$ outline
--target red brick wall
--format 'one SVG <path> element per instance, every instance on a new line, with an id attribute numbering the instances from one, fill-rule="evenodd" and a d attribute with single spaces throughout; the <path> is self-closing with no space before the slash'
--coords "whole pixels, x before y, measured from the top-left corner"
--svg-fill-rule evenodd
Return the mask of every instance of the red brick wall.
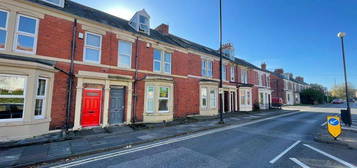
<path id="1" fill-rule="evenodd" d="M 71 50 L 72 31 L 73 23 L 69 21 L 51 16 L 47 15 L 45 15 L 44 19 L 41 19 L 39 23 L 39 27 L 37 47 L 37 54 L 47 56 L 59 58 L 68 59 L 70 58 Z"/>

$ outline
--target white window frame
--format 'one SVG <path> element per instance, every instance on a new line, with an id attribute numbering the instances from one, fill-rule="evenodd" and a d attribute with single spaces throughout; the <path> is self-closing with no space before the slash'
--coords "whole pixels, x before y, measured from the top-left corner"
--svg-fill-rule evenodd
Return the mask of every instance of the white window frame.
<path id="1" fill-rule="evenodd" d="M 14 36 L 13 50 L 17 52 L 29 54 L 35 54 L 37 51 L 37 42 L 38 34 L 39 24 L 39 20 L 40 19 L 29 16 L 28 16 L 21 14 L 17 14 L 16 21 L 16 27 L 14 35 L 15 37 Z M 33 19 L 36 21 L 35 34 L 27 33 L 28 32 L 23 32 L 19 31 L 19 27 L 20 17 L 23 17 Z M 18 37 L 18 35 L 28 36 L 29 37 L 33 37 L 34 39 L 34 44 L 33 49 L 30 53 L 30 51 L 26 51 L 17 49 Z"/>
<path id="2" fill-rule="evenodd" d="M 119 40 L 118 45 L 118 64 L 117 62 L 118 67 L 127 68 L 131 68 L 132 58 L 132 43 L 124 40 Z M 121 51 L 121 47 L 120 46 L 121 42 L 127 43 L 130 44 L 130 51 L 129 55 L 119 52 Z M 122 62 L 121 63 L 120 59 L 122 56 L 127 57 L 129 57 L 129 65 L 121 64 Z"/>
<path id="3" fill-rule="evenodd" d="M 225 81 L 227 81 L 227 65 L 226 64 L 222 64 L 222 79 Z"/>
<path id="4" fill-rule="evenodd" d="M 46 0 L 41 0 L 43 1 L 50 4 L 61 7 L 62 9 L 64 6 L 64 0 L 59 0 L 59 4 L 57 4 L 53 2 Z"/>
<path id="5" fill-rule="evenodd" d="M 43 78 L 41 77 L 37 79 L 37 87 L 36 91 L 35 106 L 36 109 L 36 101 L 37 99 L 41 99 L 43 104 L 42 107 L 41 115 L 35 115 L 34 113 L 35 119 L 44 119 L 45 117 L 47 104 L 46 103 L 47 92 L 48 84 L 48 78 Z M 40 79 L 45 80 L 45 92 L 43 96 L 39 96 L 37 92 L 38 92 L 39 85 L 39 81 Z"/>
<path id="6" fill-rule="evenodd" d="M 241 69 L 241 82 L 245 84 L 249 83 L 248 82 L 248 70 L 244 69 Z"/>
<path id="7" fill-rule="evenodd" d="M 171 74 L 172 72 L 172 58 L 173 54 L 171 52 L 167 52 L 161 49 L 154 48 L 153 53 L 153 72 L 155 72 L 167 74 Z M 156 60 L 154 54 L 155 54 L 155 50 L 159 51 L 160 53 L 160 60 Z M 155 70 L 155 62 L 159 62 L 160 64 L 160 70 Z M 165 60 L 166 54 L 170 54 L 170 62 L 166 62 Z M 170 68 L 169 67 L 169 72 L 165 72 L 165 64 L 169 64 Z"/>
<path id="8" fill-rule="evenodd" d="M 0 30 L 2 30 L 6 32 L 5 35 L 5 39 L 4 48 L 0 48 L 0 50 L 5 50 L 7 46 L 8 32 L 9 15 L 10 13 L 8 11 L 0 9 L 1 12 L 5 12 L 6 14 L 6 19 L 5 28 L 1 27 L 0 26 Z"/>
<path id="9" fill-rule="evenodd" d="M 0 119 L 0 123 L 2 122 L 6 122 L 21 121 L 23 120 L 25 115 L 26 109 L 26 102 L 27 82 L 28 78 L 29 77 L 20 75 L 4 74 L 0 74 L 0 76 L 4 76 L 15 77 L 13 76 L 23 77 L 25 79 L 24 86 L 24 92 L 22 96 L 16 95 L 11 95 L 13 96 L 7 95 L 0 95 L 0 98 L 23 98 L 24 100 L 23 107 L 23 111 L 22 118 L 8 119 Z"/>
<path id="10" fill-rule="evenodd" d="M 200 94 L 201 92 L 201 101 L 200 105 L 201 103 L 201 108 L 207 108 L 208 106 L 208 96 L 209 98 L 208 94 L 208 90 L 210 90 L 206 87 L 201 87 L 200 90 L 201 88 Z M 203 105 L 203 99 L 207 100 L 206 101 L 206 105 Z M 203 90 L 207 91 L 206 92 L 206 96 L 203 95 Z"/>
<path id="11" fill-rule="evenodd" d="M 235 66 L 231 66 L 230 71 L 230 79 L 233 83 L 235 80 Z"/>
<path id="12" fill-rule="evenodd" d="M 170 101 L 169 103 L 170 99 L 170 87 L 164 86 L 158 86 L 158 93 L 159 93 L 157 97 L 157 101 L 158 103 L 157 111 L 160 113 L 168 113 L 170 110 Z M 160 100 L 167 100 L 167 110 L 163 111 L 164 110 L 159 110 L 159 104 Z M 161 88 L 166 88 L 168 92 L 167 97 L 168 98 L 164 97 L 160 97 L 160 92 Z"/>
<path id="13" fill-rule="evenodd" d="M 266 75 L 266 84 L 269 89 L 270 87 L 270 76 L 268 75 Z"/>
<path id="14" fill-rule="evenodd" d="M 201 75 L 204 77 L 212 78 L 213 76 L 213 61 L 205 59 L 202 59 L 201 64 Z"/>
<path id="15" fill-rule="evenodd" d="M 209 92 L 209 104 L 210 108 L 216 108 L 217 106 L 217 93 L 216 89 L 210 89 Z M 211 91 L 215 92 L 214 93 L 214 97 L 212 99 Z M 214 102 L 214 106 L 212 106 L 212 102 Z"/>
<path id="16" fill-rule="evenodd" d="M 85 32 L 84 46 L 83 49 L 84 50 L 83 53 L 83 58 L 84 62 L 87 62 L 100 64 L 101 60 L 102 48 L 102 35 L 90 32 Z M 99 56 L 98 61 L 86 60 L 86 48 L 92 49 L 95 50 L 99 50 Z M 99 42 L 100 46 L 99 47 L 88 45 L 87 46 L 87 42 L 86 42 L 88 34 L 94 35 L 95 36 L 99 36 L 100 38 L 100 44 Z"/>
<path id="17" fill-rule="evenodd" d="M 155 86 L 147 86 L 146 91 L 146 113 L 154 113 L 155 109 L 155 96 L 156 98 L 155 94 L 156 88 Z M 149 99 L 152 99 L 153 101 L 153 110 L 149 110 Z M 153 88 L 153 94 L 151 98 L 148 93 L 149 89 L 149 88 Z"/>

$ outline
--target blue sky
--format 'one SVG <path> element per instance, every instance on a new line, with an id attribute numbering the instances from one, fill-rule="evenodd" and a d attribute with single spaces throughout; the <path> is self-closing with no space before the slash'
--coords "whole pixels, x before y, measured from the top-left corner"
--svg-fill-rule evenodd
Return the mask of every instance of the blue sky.
<path id="1" fill-rule="evenodd" d="M 256 65 L 266 62 L 270 71 L 276 68 L 282 68 L 287 72 L 291 72 L 295 76 L 299 75 L 304 77 L 306 82 L 313 83 L 320 83 L 329 88 L 333 86 L 335 82 L 339 84 L 343 82 L 342 60 L 340 42 L 336 35 L 340 30 L 347 33 L 345 39 L 346 57 L 349 81 L 357 88 L 357 0 L 223 0 L 223 40 L 234 44 L 236 51 L 236 57 L 242 58 Z M 145 8 L 151 16 L 151 29 L 162 23 L 169 24 L 171 33 L 187 39 L 215 49 L 219 47 L 218 34 L 218 0 L 90 0 L 73 0 L 80 3 L 87 5 L 123 18 L 128 19 L 137 11 Z"/>

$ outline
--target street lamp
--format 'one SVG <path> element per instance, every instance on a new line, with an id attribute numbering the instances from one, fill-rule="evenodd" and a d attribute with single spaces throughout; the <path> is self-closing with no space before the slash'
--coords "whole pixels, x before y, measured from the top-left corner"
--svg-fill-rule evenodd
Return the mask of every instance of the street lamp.
<path id="1" fill-rule="evenodd" d="M 351 112 L 349 103 L 348 92 L 347 75 L 346 68 L 345 57 L 344 42 L 344 38 L 346 35 L 347 34 L 343 32 L 339 32 L 337 35 L 341 40 L 342 52 L 343 62 L 344 74 L 345 84 L 346 100 L 347 106 L 347 110 L 341 110 L 341 114 L 342 120 L 346 125 L 351 126 L 352 123 L 351 118 Z"/>
<path id="2" fill-rule="evenodd" d="M 220 46 L 219 50 L 220 58 L 220 67 L 219 65 L 220 71 L 220 76 L 219 89 L 219 93 L 220 105 L 219 109 L 220 119 L 219 124 L 224 124 L 223 117 L 223 87 L 222 70 L 223 63 L 222 50 L 222 0 L 219 0 L 219 33 L 219 38 Z"/>

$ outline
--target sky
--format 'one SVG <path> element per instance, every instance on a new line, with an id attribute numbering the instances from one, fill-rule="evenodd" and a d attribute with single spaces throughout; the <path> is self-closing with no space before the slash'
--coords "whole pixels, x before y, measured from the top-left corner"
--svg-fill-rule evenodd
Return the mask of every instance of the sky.
<path id="1" fill-rule="evenodd" d="M 341 42 L 337 35 L 339 31 L 346 32 L 345 45 L 348 81 L 357 88 L 357 0 L 223 0 L 223 43 L 230 42 L 235 46 L 235 56 L 246 60 L 258 66 L 265 61 L 268 69 L 283 68 L 285 72 L 289 72 L 297 76 L 303 76 L 308 83 L 319 83 L 331 89 L 335 84 L 340 84 L 344 83 L 341 47 Z M 214 49 L 219 49 L 219 0 L 89 0 L 73 0 L 80 3 L 129 20 L 137 10 L 145 9 L 151 17 L 151 28 L 155 28 L 162 23 L 168 24 L 170 28 L 170 33 Z"/>

